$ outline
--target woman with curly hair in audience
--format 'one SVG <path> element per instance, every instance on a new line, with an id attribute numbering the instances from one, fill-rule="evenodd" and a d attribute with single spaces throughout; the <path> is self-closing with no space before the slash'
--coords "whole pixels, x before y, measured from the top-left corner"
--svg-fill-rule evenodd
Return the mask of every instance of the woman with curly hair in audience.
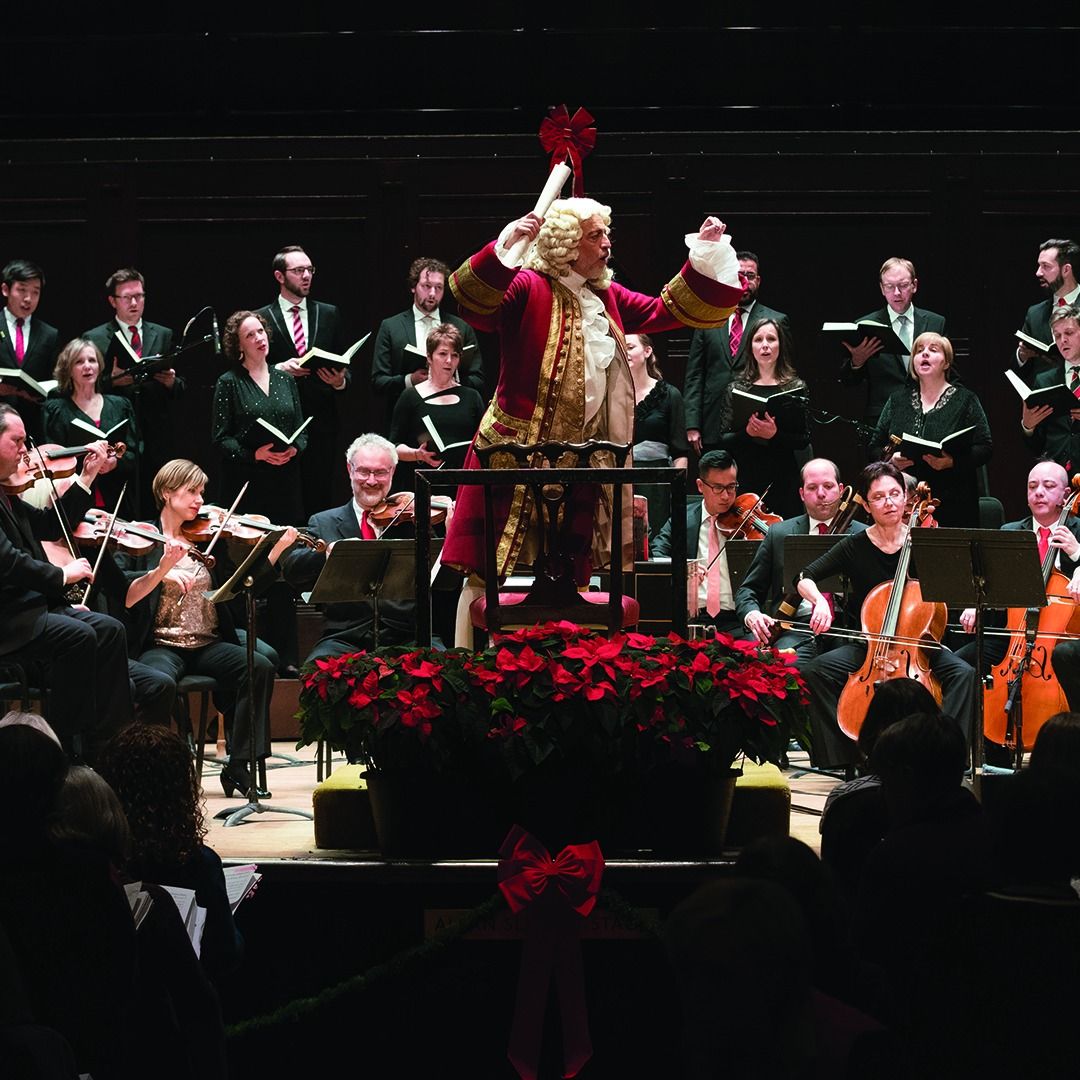
<path id="1" fill-rule="evenodd" d="M 127 816 L 132 840 L 128 872 L 134 877 L 165 885 L 194 889 L 198 905 L 207 909 L 201 956 L 205 970 L 213 979 L 238 966 L 244 944 L 232 918 L 220 857 L 202 842 L 206 833 L 198 779 L 189 749 L 173 731 L 158 725 L 137 724 L 123 730 L 103 748 L 98 769 L 116 793 Z"/>

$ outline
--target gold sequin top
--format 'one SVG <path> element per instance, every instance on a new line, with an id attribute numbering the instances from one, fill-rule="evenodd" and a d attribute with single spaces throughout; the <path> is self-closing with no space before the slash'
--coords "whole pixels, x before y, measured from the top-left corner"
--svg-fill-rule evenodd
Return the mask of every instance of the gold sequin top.
<path id="1" fill-rule="evenodd" d="M 202 595 L 213 587 L 209 571 L 186 555 L 163 580 L 160 600 L 154 620 L 153 644 L 185 649 L 195 649 L 212 643 L 218 639 L 218 617 L 215 605 Z"/>

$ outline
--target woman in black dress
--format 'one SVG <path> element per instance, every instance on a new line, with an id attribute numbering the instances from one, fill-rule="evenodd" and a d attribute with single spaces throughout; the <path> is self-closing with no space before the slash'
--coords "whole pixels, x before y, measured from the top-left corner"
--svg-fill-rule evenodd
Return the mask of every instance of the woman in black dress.
<path id="1" fill-rule="evenodd" d="M 685 412 L 682 396 L 677 388 L 664 380 L 649 336 L 644 334 L 626 334 L 627 357 L 635 389 L 635 412 L 633 462 L 635 466 L 687 468 L 689 447 L 686 438 Z M 650 540 L 656 536 L 670 517 L 670 488 L 662 485 L 635 485 L 635 493 L 647 497 Z"/>
<path id="2" fill-rule="evenodd" d="M 58 384 L 55 396 L 45 401 L 42 412 L 43 440 L 66 447 L 83 446 L 121 425 L 108 439 L 109 443 L 123 442 L 127 449 L 122 457 L 110 457 L 98 472 L 98 483 L 95 487 L 95 505 L 112 509 L 124 484 L 134 477 L 138 443 L 133 406 L 127 398 L 100 392 L 103 366 L 102 355 L 94 343 L 84 338 L 75 338 L 65 346 L 58 356 L 54 371 Z M 135 507 L 136 492 L 128 491 L 129 507 Z"/>
<path id="3" fill-rule="evenodd" d="M 987 418 L 978 398 L 971 390 L 952 384 L 949 378 L 953 363 L 953 348 L 948 338 L 935 333 L 923 333 L 913 344 L 911 368 L 914 384 L 893 394 L 885 404 L 871 445 L 885 452 L 891 435 L 900 436 L 908 434 L 937 442 L 968 427 L 974 427 L 970 447 L 952 454 L 935 455 L 927 454 L 917 461 L 902 456 L 898 450 L 890 460 L 900 470 L 913 473 L 917 480 L 928 482 L 934 497 L 941 500 L 934 516 L 942 526 L 976 528 L 980 525 L 976 470 L 991 458 L 992 442 Z"/>
<path id="4" fill-rule="evenodd" d="M 766 503 L 769 510 L 786 518 L 799 515 L 804 510 L 798 495 L 801 468 L 810 440 L 806 419 L 805 399 L 808 395 L 807 385 L 795 372 L 788 333 L 783 325 L 771 319 L 763 319 L 752 324 L 746 331 L 750 336 L 751 346 L 743 371 L 725 389 L 721 400 L 720 445 L 732 454 L 738 465 L 740 491 L 761 494 L 769 487 Z M 773 408 L 763 407 L 750 415 L 745 425 L 735 428 L 733 394 L 736 389 L 767 398 L 792 390 L 804 401 Z"/>
<path id="5" fill-rule="evenodd" d="M 283 448 L 273 434 L 258 421 L 265 421 L 289 437 L 304 422 L 295 379 L 267 364 L 270 328 L 264 317 L 245 309 L 232 314 L 225 323 L 222 344 L 226 357 L 238 366 L 218 377 L 214 395 L 212 440 L 221 449 L 224 490 L 222 499 L 230 503 L 245 481 L 250 485 L 237 511 L 264 514 L 279 524 L 302 524 L 304 520 L 299 456 L 307 446 L 307 432 L 300 433 L 289 447 Z"/>
<path id="6" fill-rule="evenodd" d="M 407 387 L 396 402 L 391 423 L 390 441 L 396 445 L 399 462 L 410 461 L 433 467 L 442 462 L 449 468 L 463 468 L 465 453 L 478 428 L 485 406 L 478 392 L 459 383 L 457 376 L 463 345 L 462 334 L 456 326 L 443 322 L 429 333 L 426 343 L 428 377 L 420 383 Z M 433 425 L 446 450 L 440 450 L 427 424 Z"/>

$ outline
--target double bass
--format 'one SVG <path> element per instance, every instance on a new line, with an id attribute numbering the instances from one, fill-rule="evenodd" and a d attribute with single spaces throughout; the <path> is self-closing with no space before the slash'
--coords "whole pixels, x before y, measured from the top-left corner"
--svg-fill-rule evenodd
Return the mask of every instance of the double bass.
<path id="1" fill-rule="evenodd" d="M 911 529 L 918 526 L 923 507 L 931 498 L 928 486 L 920 482 L 917 502 L 908 517 L 906 533 L 893 580 L 874 587 L 866 596 L 861 611 L 862 632 L 868 640 L 867 654 L 861 668 L 850 675 L 838 701 L 837 716 L 840 729 L 851 739 L 856 740 L 878 685 L 889 679 L 911 678 L 922 683 L 940 705 L 942 698 L 942 686 L 930 667 L 929 649 L 938 648 L 947 623 L 946 604 L 924 602 L 918 581 L 908 579 L 911 554 Z"/>
<path id="2" fill-rule="evenodd" d="M 1059 548 L 1049 546 L 1041 567 L 1047 600 L 1046 607 L 1029 609 L 1013 608 L 1007 611 L 1008 646 L 1003 661 L 992 669 L 993 685 L 983 690 L 984 732 L 986 738 L 1015 752 L 1017 748 L 1017 728 L 1022 728 L 1022 750 L 1030 750 L 1042 725 L 1056 713 L 1069 710 L 1069 704 L 1054 671 L 1052 660 L 1054 646 L 1062 636 L 1080 632 L 1080 608 L 1068 593 L 1068 578 L 1054 567 Z M 1072 510 L 1074 498 L 1067 494 L 1055 527 L 1063 524 Z M 1018 696 L 1022 722 L 1017 725 L 1015 708 Z"/>

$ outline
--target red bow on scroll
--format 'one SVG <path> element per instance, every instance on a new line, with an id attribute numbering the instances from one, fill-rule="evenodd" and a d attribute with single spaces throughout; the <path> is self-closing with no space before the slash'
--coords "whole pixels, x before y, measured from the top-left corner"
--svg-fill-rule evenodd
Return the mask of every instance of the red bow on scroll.
<path id="1" fill-rule="evenodd" d="M 536 838 L 515 824 L 499 849 L 498 884 L 513 913 L 527 912 L 528 925 L 523 950 L 508 1056 L 522 1080 L 536 1080 L 549 982 L 554 975 L 562 1022 L 565 1077 L 575 1077 L 592 1055 L 585 1000 L 579 933 L 581 920 L 593 910 L 605 865 L 598 842 L 567 846 L 554 858 Z"/>
<path id="2" fill-rule="evenodd" d="M 551 154 L 550 169 L 568 158 L 573 171 L 573 196 L 582 198 L 585 194 L 582 165 L 583 160 L 595 147 L 597 135 L 594 118 L 583 108 L 578 108 L 571 118 L 566 105 L 559 105 L 551 109 L 548 116 L 542 122 L 538 133 L 540 141 L 545 151 Z"/>

